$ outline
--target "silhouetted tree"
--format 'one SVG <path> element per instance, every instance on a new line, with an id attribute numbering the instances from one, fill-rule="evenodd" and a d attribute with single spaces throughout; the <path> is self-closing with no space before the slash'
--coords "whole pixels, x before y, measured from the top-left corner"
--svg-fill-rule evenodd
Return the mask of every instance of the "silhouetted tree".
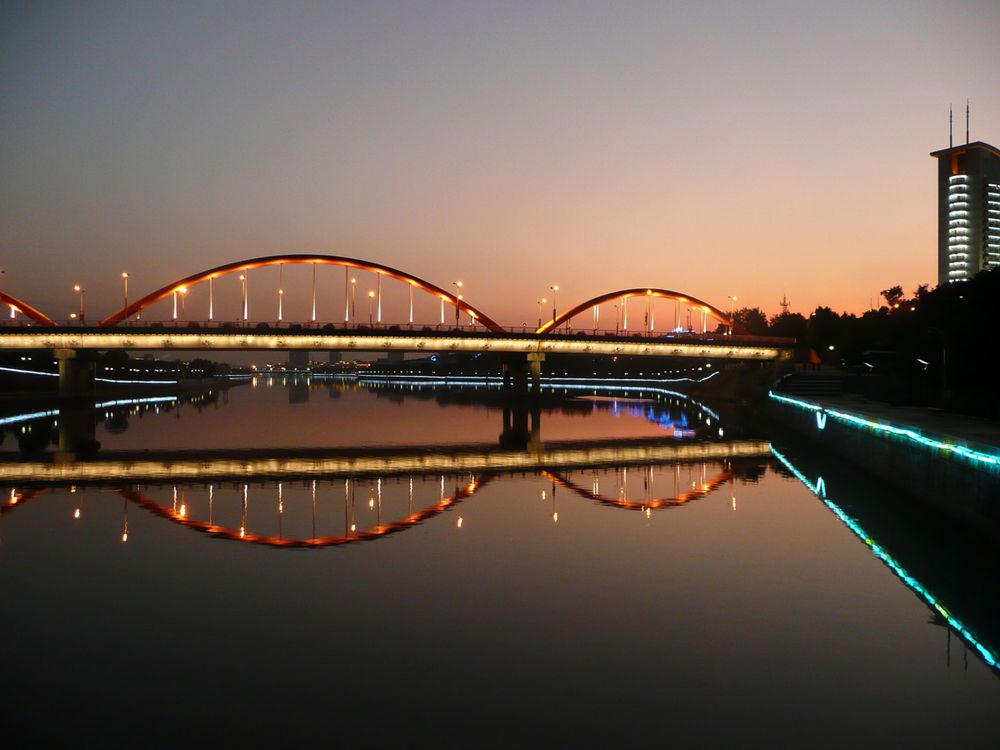
<path id="1" fill-rule="evenodd" d="M 900 303 L 904 296 L 902 286 L 896 285 L 881 291 L 881 297 L 885 298 L 890 308 L 895 308 Z"/>
<path id="2" fill-rule="evenodd" d="M 795 338 L 800 342 L 805 342 L 808 334 L 808 325 L 805 317 L 798 313 L 787 313 L 783 312 L 773 317 L 770 322 L 770 333 L 775 336 Z"/>
<path id="3" fill-rule="evenodd" d="M 750 335 L 767 335 L 769 332 L 768 320 L 764 312 L 758 307 L 749 308 L 745 307 L 737 310 L 732 314 L 737 326 L 742 326 Z"/>

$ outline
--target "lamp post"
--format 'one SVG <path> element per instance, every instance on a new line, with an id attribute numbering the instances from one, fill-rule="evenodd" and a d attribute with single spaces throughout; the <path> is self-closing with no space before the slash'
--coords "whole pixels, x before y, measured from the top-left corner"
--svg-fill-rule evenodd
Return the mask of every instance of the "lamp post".
<path id="1" fill-rule="evenodd" d="M 85 323 L 85 290 L 80 284 L 76 284 L 73 288 L 79 295 L 79 319 L 82 325 Z"/>
<path id="2" fill-rule="evenodd" d="M 351 309 L 350 316 L 351 320 L 356 321 L 356 289 L 357 281 L 356 277 L 352 277 L 350 281 L 351 285 Z"/>
<path id="3" fill-rule="evenodd" d="M 188 288 L 185 286 L 183 286 L 178 289 L 180 295 L 181 303 L 181 320 L 186 320 L 186 296 L 188 292 Z"/>
<path id="4" fill-rule="evenodd" d="M 242 287 L 242 318 L 245 323 L 248 319 L 247 280 L 246 274 L 244 273 L 239 276 Z"/>
<path id="5" fill-rule="evenodd" d="M 734 313 L 734 304 L 738 297 L 734 295 L 731 295 L 727 297 L 730 301 L 730 326 L 729 335 L 733 335 L 734 329 L 734 321 L 733 317 Z"/>
<path id="6" fill-rule="evenodd" d="M 538 328 L 541 328 L 542 305 L 547 303 L 547 298 L 544 297 L 537 301 L 538 307 Z"/>
<path id="7" fill-rule="evenodd" d="M 559 290 L 559 285 L 553 285 L 549 287 L 553 294 L 552 305 L 552 320 L 553 324 L 555 323 L 557 311 L 556 302 L 556 294 Z"/>
<path id="8" fill-rule="evenodd" d="M 14 305 L 10 305 L 10 319 L 12 320 L 16 319 L 16 315 L 17 309 Z M 0 279 L 5 274 L 5 270 L 0 268 Z"/>
<path id="9" fill-rule="evenodd" d="M 452 283 L 457 289 L 456 297 L 459 302 L 462 298 L 461 290 L 463 286 L 463 282 L 459 280 Z M 459 326 L 459 317 L 460 311 L 459 306 L 456 302 L 455 309 L 455 325 L 457 329 Z"/>
<path id="10" fill-rule="evenodd" d="M 371 327 L 374 321 L 373 318 L 373 303 L 375 296 L 374 290 L 370 290 L 368 293 L 369 305 L 369 323 Z"/>
<path id="11" fill-rule="evenodd" d="M 128 308 L 128 286 L 129 272 L 122 272 L 121 276 L 123 281 L 124 291 L 124 307 Z"/>

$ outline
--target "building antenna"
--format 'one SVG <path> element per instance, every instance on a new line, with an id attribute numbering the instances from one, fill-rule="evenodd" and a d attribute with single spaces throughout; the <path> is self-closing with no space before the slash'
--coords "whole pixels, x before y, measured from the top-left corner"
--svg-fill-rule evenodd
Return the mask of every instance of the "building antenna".
<path id="1" fill-rule="evenodd" d="M 787 299 L 787 294 L 783 293 L 782 300 L 778 303 L 782 309 L 782 314 L 787 316 L 790 303 Z"/>
<path id="2" fill-rule="evenodd" d="M 966 113 L 966 144 L 970 143 L 969 136 L 969 101 L 967 98 Z"/>
<path id="3" fill-rule="evenodd" d="M 951 104 L 949 106 L 949 148 L 953 148 L 953 108 Z"/>

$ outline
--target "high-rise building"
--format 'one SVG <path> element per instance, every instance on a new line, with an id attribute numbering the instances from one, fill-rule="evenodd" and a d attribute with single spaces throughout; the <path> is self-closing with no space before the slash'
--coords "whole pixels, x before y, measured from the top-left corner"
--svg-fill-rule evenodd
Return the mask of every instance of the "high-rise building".
<path id="1" fill-rule="evenodd" d="M 933 152 L 929 155 L 938 159 L 938 284 L 968 280 L 980 271 L 1000 266 L 1000 150 L 984 142 L 978 141 Z"/>

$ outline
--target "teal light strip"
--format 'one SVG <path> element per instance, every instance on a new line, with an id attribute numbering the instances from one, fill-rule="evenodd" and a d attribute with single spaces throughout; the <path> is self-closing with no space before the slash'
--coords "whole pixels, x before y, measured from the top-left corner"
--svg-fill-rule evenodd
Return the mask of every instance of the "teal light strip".
<path id="1" fill-rule="evenodd" d="M 945 619 L 947 625 L 972 647 L 991 668 L 1000 670 L 996 656 L 974 636 L 962 622 L 955 617 L 951 613 L 938 599 L 910 574 L 853 519 L 849 516 L 835 503 L 826 496 L 825 484 L 821 476 L 814 484 L 801 472 L 779 451 L 772 444 L 771 451 L 793 475 L 797 478 L 839 518 L 850 530 L 870 548 L 871 552 L 914 592 Z"/>
<path id="2" fill-rule="evenodd" d="M 1000 467 L 1000 456 L 990 454 L 961 445 L 952 444 L 924 436 L 912 428 L 878 423 L 858 416 L 801 400 L 769 391 L 769 397 L 780 402 L 818 413 L 826 414 L 843 423 L 892 435 L 916 444 L 960 456 L 971 461 L 976 465 Z"/>

